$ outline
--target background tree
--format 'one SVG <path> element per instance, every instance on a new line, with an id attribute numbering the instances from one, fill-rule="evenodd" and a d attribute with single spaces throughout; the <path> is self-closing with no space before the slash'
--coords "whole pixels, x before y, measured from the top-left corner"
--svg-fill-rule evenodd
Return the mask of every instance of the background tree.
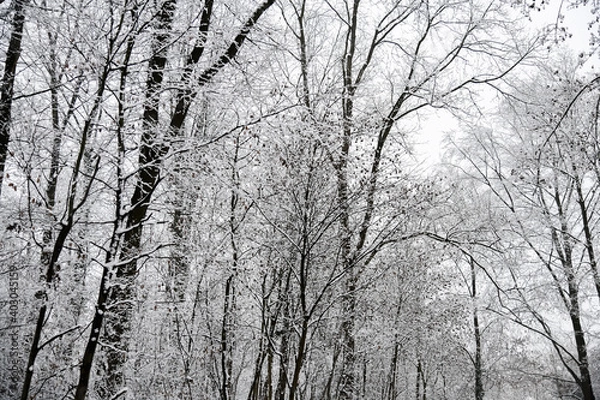
<path id="1" fill-rule="evenodd" d="M 501 309 L 516 323 L 548 339 L 562 365 L 579 388 L 582 398 L 594 399 L 588 357 L 591 323 L 583 309 L 593 306 L 587 301 L 589 290 L 596 292 L 595 234 L 592 230 L 597 179 L 593 173 L 595 163 L 587 154 L 596 146 L 593 131 L 595 116 L 593 102 L 579 96 L 582 85 L 573 75 L 573 66 L 562 69 L 552 66 L 541 69 L 540 73 L 546 83 L 545 88 L 534 88 L 524 83 L 530 92 L 517 91 L 508 103 L 507 115 L 503 120 L 508 123 L 510 133 L 504 136 L 496 135 L 494 129 L 480 129 L 471 139 L 483 152 L 472 149 L 462 152 L 478 176 L 505 209 L 507 229 L 520 241 L 520 245 L 504 249 L 503 254 L 514 252 L 521 260 L 521 269 L 508 264 L 510 292 L 504 287 Z M 562 328 L 553 323 L 557 314 L 565 312 L 571 323 L 570 341 L 561 335 Z M 542 287 L 554 288 L 551 292 L 543 294 L 530 289 L 533 282 Z M 544 95 L 554 98 L 549 104 L 538 100 Z M 551 310 L 542 305 L 543 300 L 557 305 Z M 534 277 L 531 267 L 546 274 Z M 587 112 L 575 116 L 577 111 L 587 108 Z M 578 102 L 570 107 L 566 105 L 574 99 Z M 519 310 L 524 310 L 528 316 L 523 316 Z"/>

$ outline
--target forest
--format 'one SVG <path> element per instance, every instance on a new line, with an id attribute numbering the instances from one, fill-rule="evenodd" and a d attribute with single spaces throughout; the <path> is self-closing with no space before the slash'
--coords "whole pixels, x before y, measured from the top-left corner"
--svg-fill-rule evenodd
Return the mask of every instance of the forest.
<path id="1" fill-rule="evenodd" d="M 593 400 L 600 391 L 600 79 L 597 73 L 600 11 L 595 1 L 571 0 L 0 0 L 0 299 L 0 399 L 43 400 L 466 400 Z M 586 31 L 582 51 L 573 49 L 573 28 Z M 576 25 L 566 23 L 568 13 L 583 9 L 587 17 Z M 536 22 L 540 15 L 550 15 L 547 23 Z"/>

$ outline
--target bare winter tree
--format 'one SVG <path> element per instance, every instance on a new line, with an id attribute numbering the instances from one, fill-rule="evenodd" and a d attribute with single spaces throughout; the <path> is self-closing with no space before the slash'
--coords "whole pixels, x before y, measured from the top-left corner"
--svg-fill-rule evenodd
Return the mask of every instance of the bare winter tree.
<path id="1" fill-rule="evenodd" d="M 540 284 L 554 289 L 547 294 L 525 290 L 522 279 L 532 279 L 532 272 L 525 268 L 519 270 L 509 266 L 509 280 L 515 295 L 503 291 L 502 313 L 518 324 L 548 340 L 563 368 L 577 386 L 582 398 L 590 400 L 595 399 L 588 355 L 593 338 L 587 331 L 593 322 L 586 317 L 585 308 L 598 306 L 589 304 L 589 294 L 596 298 L 598 291 L 595 249 L 594 208 L 596 204 L 595 188 L 597 184 L 595 159 L 589 156 L 597 145 L 595 127 L 597 115 L 588 111 L 596 107 L 597 101 L 595 92 L 580 95 L 589 88 L 573 76 L 574 67 L 540 66 L 540 75 L 547 83 L 542 89 L 524 85 L 530 92 L 516 90 L 508 105 L 504 120 L 512 131 L 504 137 L 488 126 L 470 138 L 485 155 L 472 148 L 468 154 L 463 150 L 463 157 L 471 163 L 475 176 L 483 182 L 506 210 L 509 229 L 521 241 L 523 258 L 540 269 Z M 571 342 L 563 341 L 547 312 L 540 309 L 540 297 L 551 299 L 556 308 L 553 313 L 565 313 L 570 323 Z M 552 93 L 552 100 L 550 104 L 538 100 L 541 93 Z M 519 310 L 524 310 L 529 316 L 526 320 Z"/>
<path id="2" fill-rule="evenodd" d="M 139 150 L 139 169 L 136 175 L 135 189 L 130 201 L 125 223 L 122 229 L 115 229 L 112 241 L 119 246 L 114 253 L 108 255 L 96 306 L 96 310 L 77 388 L 76 399 L 84 399 L 87 390 L 93 358 L 100 335 L 100 329 L 104 328 L 104 340 L 106 344 L 106 368 L 102 376 L 104 395 L 114 395 L 125 383 L 122 369 L 127 358 L 127 343 L 129 339 L 133 309 L 132 302 L 135 297 L 135 278 L 138 272 L 138 263 L 142 242 L 142 234 L 152 196 L 161 179 L 161 165 L 170 148 L 170 143 L 180 135 L 191 105 L 201 88 L 234 59 L 254 26 L 267 9 L 274 4 L 274 0 L 265 1 L 249 16 L 231 42 L 209 66 L 198 74 L 194 72 L 205 53 L 214 3 L 207 0 L 202 9 L 197 41 L 188 55 L 180 79 L 182 86 L 176 90 L 174 97 L 175 106 L 169 117 L 166 136 L 162 134 L 159 122 L 159 96 L 163 83 L 164 70 L 167 64 L 168 45 L 172 37 L 172 27 L 176 2 L 168 0 L 161 4 L 156 19 L 157 23 L 152 46 L 154 52 L 149 61 L 149 73 L 146 86 L 146 97 L 142 119 L 143 130 Z M 104 323 L 105 314 L 109 321 Z"/>
<path id="3" fill-rule="evenodd" d="M 373 4 L 357 0 L 352 2 L 330 2 L 322 6 L 310 6 L 304 2 L 293 2 L 287 21 L 298 43 L 299 52 L 295 55 L 300 64 L 298 81 L 302 83 L 302 102 L 315 120 L 331 123 L 339 132 L 329 133 L 330 141 L 324 138 L 337 181 L 338 235 L 339 269 L 344 272 L 339 332 L 341 339 L 338 396 L 343 399 L 355 399 L 358 395 L 359 370 L 357 363 L 356 322 L 356 297 L 362 270 L 367 260 L 380 249 L 387 235 L 380 231 L 376 222 L 382 217 L 378 212 L 383 187 L 392 185 L 383 171 L 388 171 L 402 150 L 398 142 L 402 128 L 427 107 L 459 109 L 461 94 L 467 94 L 472 86 L 479 84 L 491 84 L 502 79 L 530 54 L 534 45 L 516 46 L 510 41 L 497 41 L 490 33 L 505 31 L 510 23 L 497 4 L 426 2 L 405 3 L 392 1 L 377 5 L 377 12 L 372 14 Z M 333 46 L 327 47 L 318 41 L 316 29 L 325 29 L 338 39 Z M 397 66 L 393 71 L 381 72 L 382 60 Z M 477 60 L 477 66 L 464 66 L 463 61 L 472 57 Z M 337 25 L 316 23 L 325 16 Z M 440 48 L 434 45 L 443 36 L 445 45 Z M 378 87 L 378 94 L 371 94 L 369 87 Z M 336 83 L 327 87 L 328 80 Z M 315 89 L 311 82 L 319 82 Z M 354 164 L 355 157 L 362 161 Z"/>

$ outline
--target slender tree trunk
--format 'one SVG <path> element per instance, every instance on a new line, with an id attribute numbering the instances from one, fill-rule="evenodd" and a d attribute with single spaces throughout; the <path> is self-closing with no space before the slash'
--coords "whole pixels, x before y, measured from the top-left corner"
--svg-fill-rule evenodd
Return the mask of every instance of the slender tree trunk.
<path id="1" fill-rule="evenodd" d="M 421 375 L 422 371 L 421 366 L 421 362 L 419 358 L 416 369 L 415 395 L 415 400 L 421 400 Z"/>
<path id="2" fill-rule="evenodd" d="M 290 394 L 289 399 L 292 400 L 296 399 L 297 394 L 299 390 L 300 380 L 300 375 L 303 365 L 306 351 L 308 331 L 308 318 L 305 316 L 303 316 L 301 325 L 300 330 L 300 334 L 297 351 L 293 376 L 290 388 Z"/>
<path id="3" fill-rule="evenodd" d="M 392 357 L 390 361 L 390 372 L 388 378 L 389 382 L 388 387 L 388 391 L 387 400 L 395 400 L 397 392 L 396 386 L 397 376 L 397 367 L 399 352 L 399 348 L 400 346 L 398 340 L 397 333 L 395 336 L 394 349 Z"/>
<path id="4" fill-rule="evenodd" d="M 239 259 L 237 235 L 238 222 L 236 218 L 236 213 L 239 200 L 239 182 L 238 161 L 240 145 L 239 142 L 239 136 L 236 136 L 232 170 L 232 187 L 230 196 L 229 225 L 230 242 L 232 254 L 231 269 L 225 283 L 225 289 L 223 307 L 223 317 L 221 331 L 221 396 L 222 400 L 229 400 L 233 398 L 232 384 L 233 366 L 234 319 L 234 314 L 236 298 L 235 291 L 235 278 L 237 274 Z"/>
<path id="5" fill-rule="evenodd" d="M 263 297 L 262 307 L 261 324 L 259 345 L 258 354 L 255 361 L 253 378 L 248 395 L 247 400 L 258 400 L 261 396 L 261 382 L 263 365 L 265 360 L 268 356 L 266 348 L 268 345 L 266 342 L 269 328 L 268 326 L 267 307 L 265 299 Z M 267 368 L 267 381 L 268 379 L 270 365 Z M 264 281 L 263 283 L 263 294 L 264 292 Z"/>
<path id="6" fill-rule="evenodd" d="M 25 10 L 31 0 L 14 0 L 14 7 L 13 16 L 11 24 L 11 35 L 8 48 L 5 59 L 4 72 L 0 86 L 0 195 L 4 179 L 5 166 L 8 154 L 8 146 L 10 138 L 12 111 L 12 106 L 14 90 L 14 85 L 16 70 L 21 53 L 21 46 L 24 26 L 25 24 Z"/>
<path id="7" fill-rule="evenodd" d="M 577 202 L 579 206 L 582 219 L 583 229 L 585 237 L 585 244 L 589 263 L 599 301 L 600 299 L 600 275 L 598 268 L 594 247 L 594 242 L 592 232 L 590 226 L 589 214 L 583 193 L 581 180 L 577 173 L 575 166 L 573 166 L 574 179 L 577 196 Z"/>
<path id="8" fill-rule="evenodd" d="M 322 397 L 325 400 L 331 400 L 332 388 L 337 368 L 338 360 L 340 354 L 339 347 L 336 342 L 333 346 L 334 350 L 333 349 L 332 364 L 331 369 L 328 377 L 327 382 L 323 391 L 324 393 Z"/>
<path id="9" fill-rule="evenodd" d="M 292 331 L 291 321 L 293 317 L 291 314 L 292 309 L 290 292 L 292 289 L 291 285 L 292 271 L 289 267 L 285 272 L 285 281 L 278 294 L 278 303 L 282 309 L 279 313 L 283 320 L 280 326 L 280 333 L 281 337 L 278 354 L 279 356 L 277 379 L 277 383 L 274 395 L 274 400 L 285 400 L 288 386 L 288 376 L 287 372 L 289 365 L 290 339 Z"/>
<path id="10" fill-rule="evenodd" d="M 577 278 L 573 265 L 572 252 L 571 237 L 569 233 L 567 221 L 560 194 L 558 192 L 558 185 L 555 184 L 554 200 L 558 211 L 558 215 L 560 222 L 560 234 L 553 229 L 553 239 L 558 251 L 559 256 L 567 282 L 569 299 L 569 314 L 573 330 L 573 333 L 577 351 L 580 376 L 578 383 L 582 391 L 583 396 L 583 400 L 596 400 L 594 396 L 587 352 L 587 345 L 584 331 L 581 322 L 581 314 L 579 300 L 579 290 Z"/>
<path id="11" fill-rule="evenodd" d="M 279 347 L 279 367 L 277 384 L 275 392 L 275 400 L 285 400 L 288 386 L 288 378 L 287 371 L 289 363 L 289 346 L 291 331 L 291 321 L 289 299 L 289 294 L 282 294 L 281 297 L 285 303 L 282 311 L 283 319 L 283 323 L 281 329 L 281 339 Z M 289 289 L 289 283 L 285 286 Z"/>
<path id="12" fill-rule="evenodd" d="M 471 257 L 470 261 L 471 283 L 471 296 L 473 303 L 473 328 L 475 344 L 474 369 L 475 377 L 475 400 L 483 400 L 484 396 L 483 377 L 482 354 L 482 350 L 481 335 L 478 312 L 477 305 L 477 296 L 476 273 L 474 260 Z"/>
<path id="13" fill-rule="evenodd" d="M 254 377 L 252 386 L 248 396 L 248 400 L 273 400 L 273 373 L 274 355 L 273 346 L 275 334 L 279 318 L 282 312 L 283 304 L 280 300 L 283 298 L 282 291 L 288 292 L 287 286 L 284 286 L 284 281 L 288 281 L 285 285 L 289 284 L 290 272 L 283 269 L 273 268 L 271 274 L 273 287 L 267 291 L 267 275 L 263 280 L 263 288 L 262 315 L 260 349 L 256 361 Z M 267 293 L 272 293 L 275 289 L 278 296 L 274 310 L 270 303 L 270 297 Z M 266 376 L 261 388 L 262 370 L 265 359 L 267 363 L 266 370 Z M 287 279 L 283 278 L 287 275 Z"/>
<path id="14" fill-rule="evenodd" d="M 287 391 L 288 383 L 287 369 L 289 362 L 289 332 L 287 331 L 283 333 L 279 348 L 279 364 L 278 379 L 276 388 L 275 393 L 275 400 L 285 400 Z M 283 329 L 290 329 L 288 321 L 283 325 Z"/>
<path id="15" fill-rule="evenodd" d="M 290 400 L 295 400 L 299 389 L 301 372 L 304 364 L 306 354 L 309 323 L 311 317 L 307 304 L 308 277 L 311 267 L 310 224 L 309 209 L 302 209 L 302 228 L 301 237 L 299 274 L 299 291 L 300 301 L 301 323 L 299 334 L 298 347 L 296 352 L 295 365 L 290 390 Z M 313 194 L 311 186 L 312 180 L 312 169 L 311 169 L 304 187 L 303 200 L 304 207 L 310 207 L 311 199 Z"/>
<path id="16" fill-rule="evenodd" d="M 80 373 L 76 389 L 74 400 L 85 400 L 89 388 L 89 384 L 93 363 L 94 357 L 99 339 L 99 333 L 102 328 L 105 315 L 107 311 L 108 284 L 111 268 L 108 266 L 113 258 L 113 255 L 109 253 L 106 257 L 97 300 L 95 313 L 92 322 L 90 336 L 85 348 L 80 369 Z M 116 250 L 116 243 L 113 243 L 111 247 Z M 99 392 L 103 393 L 100 388 Z"/>
<path id="17" fill-rule="evenodd" d="M 354 55 L 356 47 L 357 17 L 360 0 L 354 0 L 348 16 L 350 23 L 347 35 L 342 63 L 343 81 L 342 111 L 343 115 L 343 124 L 341 154 L 336 168 L 338 179 L 338 202 L 341 212 L 340 222 L 341 226 L 341 265 L 346 274 L 344 289 L 344 294 L 342 298 L 342 322 L 341 326 L 342 344 L 342 371 L 340 393 L 340 400 L 354 400 L 356 387 L 356 363 L 354 329 L 355 322 L 356 280 L 351 251 L 350 207 L 349 202 L 348 167 L 354 112 L 354 96 L 356 88 L 354 84 L 353 71 Z"/>
<path id="18" fill-rule="evenodd" d="M 583 395 L 583 400 L 595 400 L 592 384 L 591 376 L 589 368 L 589 361 L 587 353 L 587 346 L 585 336 L 580 317 L 579 292 L 577 285 L 576 277 L 569 271 L 567 275 L 569 296 L 571 308 L 570 313 L 570 318 L 573 329 L 579 363 L 580 379 L 579 385 L 581 388 Z"/>
<path id="19" fill-rule="evenodd" d="M 227 279 L 225 286 L 222 327 L 221 332 L 221 370 L 222 374 L 221 391 L 221 396 L 222 400 L 228 400 L 232 399 L 232 395 L 233 355 L 233 314 L 235 306 L 235 293 L 234 280 L 235 276 L 233 272 Z"/>
<path id="20" fill-rule="evenodd" d="M 48 312 L 47 299 L 48 295 L 46 291 L 51 289 L 57 273 L 56 264 L 64 243 L 63 239 L 52 244 L 54 237 L 53 227 L 51 225 L 44 230 L 42 236 L 41 267 L 44 279 L 45 290 L 39 294 L 42 299 L 43 303 L 39 310 L 27 366 L 26 374 L 22 390 L 21 398 L 26 399 L 29 394 L 34 371 L 35 362 L 40 349 L 40 342 L 41 336 Z M 59 80 L 56 69 L 56 61 L 55 46 L 52 35 L 50 37 L 50 52 L 51 64 L 49 69 L 50 79 L 51 109 L 51 117 L 54 136 L 51 158 L 51 164 L 46 191 L 46 201 L 49 212 L 53 211 L 56 201 L 56 190 L 58 175 L 62 132 L 59 115 L 58 92 L 58 84 Z M 66 238 L 72 227 L 72 219 L 67 218 L 67 223 L 62 225 L 59 238 Z M 64 124 L 74 108 L 77 97 L 77 89 L 72 98 Z"/>
<path id="21" fill-rule="evenodd" d="M 418 362 L 417 371 L 418 375 L 417 379 L 420 380 L 422 387 L 422 394 L 420 399 L 418 400 L 426 400 L 427 398 L 427 380 L 425 377 L 425 372 L 423 366 L 423 364 L 420 359 Z"/>
<path id="22" fill-rule="evenodd" d="M 578 283 L 572 269 L 567 269 L 568 290 L 571 309 L 570 310 L 570 318 L 573 330 L 576 345 L 579 364 L 580 380 L 579 384 L 583 394 L 583 400 L 596 400 L 594 396 L 587 352 L 587 345 L 584 331 L 581 322 L 581 317 L 579 301 L 579 294 Z M 570 253 L 566 257 L 571 258 Z"/>
<path id="23" fill-rule="evenodd" d="M 117 158 L 116 169 L 117 185 L 115 193 L 115 213 L 113 223 L 113 229 L 108 250 L 107 251 L 95 307 L 95 313 L 92 320 L 90 334 L 84 352 L 80 369 L 74 400 L 85 400 L 87 394 L 97 346 L 102 333 L 103 324 L 108 312 L 108 299 L 110 290 L 111 276 L 114 268 L 111 264 L 116 260 L 120 250 L 122 230 L 125 217 L 122 213 L 123 204 L 122 199 L 125 182 L 123 174 L 123 166 L 125 162 L 125 141 L 124 137 L 126 101 L 126 89 L 130 60 L 135 42 L 134 37 L 129 36 L 120 72 L 117 131 L 116 135 L 117 139 Z M 109 76 L 106 70 L 105 77 Z M 103 388 L 99 388 L 101 394 Z"/>
<path id="24" fill-rule="evenodd" d="M 397 396 L 397 373 L 399 357 L 400 345 L 400 340 L 398 330 L 394 335 L 394 349 L 392 357 L 390 361 L 390 372 L 388 378 L 389 382 L 388 387 L 388 393 L 387 400 L 395 400 Z M 395 326 L 397 326 L 402 309 L 402 302 L 400 301 L 396 308 L 396 315 Z"/>

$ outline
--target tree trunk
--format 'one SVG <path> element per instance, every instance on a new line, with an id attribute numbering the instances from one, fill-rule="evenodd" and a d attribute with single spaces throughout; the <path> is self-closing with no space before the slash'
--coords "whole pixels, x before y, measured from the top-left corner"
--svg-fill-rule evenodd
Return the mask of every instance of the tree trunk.
<path id="1" fill-rule="evenodd" d="M 356 372 L 356 362 L 354 333 L 355 317 L 355 273 L 351 258 L 351 239 L 348 176 L 348 167 L 354 112 L 354 96 L 356 88 L 353 76 L 354 55 L 356 48 L 357 19 L 360 0 L 354 0 L 352 9 L 348 16 L 350 23 L 347 35 L 342 63 L 343 81 L 342 111 L 343 117 L 343 124 L 341 154 L 336 166 L 338 181 L 338 202 L 341 214 L 340 220 L 341 226 L 340 234 L 341 244 L 341 268 L 346 273 L 344 289 L 342 300 L 342 322 L 341 326 L 342 346 L 342 371 L 340 393 L 340 400 L 354 400 L 355 396 Z"/>
<path id="2" fill-rule="evenodd" d="M 287 371 L 289 363 L 289 345 L 292 328 L 291 327 L 291 321 L 289 299 L 289 293 L 281 293 L 280 297 L 284 303 L 282 312 L 283 318 L 283 323 L 281 329 L 281 339 L 279 349 L 279 367 L 277 384 L 275 392 L 275 400 L 285 400 L 288 384 Z M 289 288 L 289 282 L 286 286 L 286 289 Z M 288 276 L 288 283 L 289 281 L 289 274 Z"/>
<path id="3" fill-rule="evenodd" d="M 111 282 L 111 290 L 99 292 L 97 306 L 108 311 L 106 324 L 103 324 L 104 314 L 96 315 L 94 322 L 98 320 L 100 325 L 104 325 L 103 340 L 111 345 L 105 347 L 106 365 L 101 371 L 100 393 L 102 397 L 110 398 L 124 383 L 122 367 L 125 363 L 128 346 L 128 334 L 133 311 L 132 301 L 135 297 L 133 282 L 137 272 L 136 256 L 141 246 L 142 225 L 146 217 L 151 195 L 159 180 L 159 161 L 160 150 L 156 131 L 159 118 L 159 93 L 167 60 L 167 51 L 176 0 L 164 0 L 156 17 L 156 33 L 152 46 L 153 54 L 149 61 L 149 73 L 147 78 L 144 109 L 142 118 L 143 130 L 140 148 L 138 177 L 133 195 L 130 202 L 131 208 L 127 216 L 126 232 L 123 236 L 122 254 L 120 259 L 128 260 L 117 264 L 114 273 L 114 278 L 109 274 L 107 279 L 116 279 L 116 282 Z M 92 360 L 96 344 L 88 343 Z"/>
<path id="4" fill-rule="evenodd" d="M 422 371 L 421 366 L 421 362 L 419 358 L 416 369 L 415 394 L 415 400 L 421 400 L 421 375 Z"/>
<path id="5" fill-rule="evenodd" d="M 590 225 L 588 208 L 583 193 L 581 180 L 577 173 L 575 166 L 573 166 L 573 172 L 577 197 L 577 202 L 579 206 L 582 219 L 583 229 L 585 237 L 585 245 L 591 270 L 598 298 L 600 301 L 600 275 L 598 268 L 594 247 L 594 241 Z"/>
<path id="6" fill-rule="evenodd" d="M 4 74 L 0 86 L 0 194 L 1 194 L 6 162 L 8 154 L 8 146 L 10 138 L 12 111 L 12 107 L 16 69 L 21 53 L 21 47 L 23 32 L 25 21 L 25 9 L 29 4 L 30 0 L 14 0 L 14 12 L 11 24 L 11 35 L 5 59 Z"/>
<path id="7" fill-rule="evenodd" d="M 235 147 L 232 165 L 232 187 L 230 196 L 229 225 L 230 244 L 232 253 L 231 268 L 226 280 L 225 285 L 221 334 L 221 396 L 222 400 L 229 400 L 233 398 L 233 389 L 232 385 L 233 365 L 234 325 L 234 314 L 236 298 L 235 280 L 237 273 L 239 261 L 237 234 L 238 222 L 236 218 L 236 213 L 239 200 L 239 182 L 238 161 L 240 145 L 239 142 L 239 135 L 235 139 Z"/>
<path id="8" fill-rule="evenodd" d="M 475 377 L 475 400 L 483 400 L 484 396 L 482 360 L 482 352 L 481 335 L 478 312 L 477 305 L 476 273 L 474 260 L 471 257 L 470 261 L 471 283 L 471 296 L 473 303 L 473 328 L 475 344 L 474 369 Z"/>
<path id="9" fill-rule="evenodd" d="M 95 313 L 92 320 L 90 334 L 84 352 L 80 368 L 80 372 L 75 392 L 74 400 L 85 400 L 89 387 L 89 383 L 98 342 L 101 335 L 105 317 L 108 311 L 108 305 L 107 300 L 109 296 L 111 275 L 113 271 L 112 263 L 116 260 L 120 250 L 121 234 L 125 218 L 122 214 L 122 199 L 124 187 L 123 167 L 125 160 L 125 143 L 124 139 L 125 115 L 125 99 L 129 64 L 134 45 L 134 39 L 131 35 L 127 41 L 126 49 L 120 72 L 118 114 L 118 122 L 116 135 L 117 139 L 117 152 L 118 160 L 116 164 L 117 187 L 114 194 L 115 202 L 115 213 L 113 223 L 113 229 L 108 250 L 105 257 L 105 261 L 95 306 Z M 98 391 L 102 393 L 102 387 Z"/>
<path id="10" fill-rule="evenodd" d="M 572 253 L 571 237 L 569 233 L 567 221 L 560 194 L 558 192 L 558 186 L 555 181 L 554 190 L 554 199 L 558 211 L 558 215 L 560 222 L 560 234 L 553 229 L 553 238 L 564 272 L 567 281 L 569 301 L 569 314 L 572 326 L 577 352 L 580 376 L 578 382 L 583 394 L 583 400 L 595 400 L 591 380 L 585 335 L 581 322 L 581 316 L 579 300 L 579 288 L 573 264 Z"/>
<path id="11" fill-rule="evenodd" d="M 388 386 L 388 391 L 387 400 L 395 400 L 397 396 L 397 373 L 398 366 L 400 346 L 400 340 L 399 333 L 397 330 L 394 336 L 394 349 L 392 357 L 390 361 L 390 370 L 388 378 L 389 383 Z M 399 318 L 401 314 L 402 308 L 402 302 L 400 301 L 396 308 L 396 313 L 395 326 L 398 326 Z"/>

